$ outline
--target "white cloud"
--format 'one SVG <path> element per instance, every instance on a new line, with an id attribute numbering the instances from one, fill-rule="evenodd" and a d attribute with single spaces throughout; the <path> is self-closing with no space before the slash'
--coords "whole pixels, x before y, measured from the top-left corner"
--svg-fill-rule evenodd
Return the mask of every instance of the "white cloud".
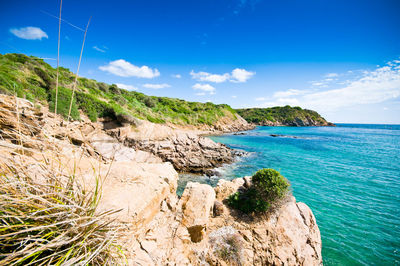
<path id="1" fill-rule="evenodd" d="M 179 79 L 182 77 L 180 74 L 172 74 L 171 77 Z"/>
<path id="2" fill-rule="evenodd" d="M 48 36 L 44 31 L 37 27 L 24 27 L 22 28 L 18 28 L 20 29 L 14 28 L 10 29 L 10 32 L 19 38 L 25 39 L 28 40 L 40 40 L 43 38 L 48 38 Z"/>
<path id="3" fill-rule="evenodd" d="M 319 81 L 313 81 L 311 82 L 312 86 L 316 87 L 325 88 L 329 86 L 324 82 L 322 81 L 323 82 Z"/>
<path id="4" fill-rule="evenodd" d="M 161 84 L 151 84 L 147 83 L 142 85 L 144 88 L 153 89 L 159 89 L 171 87 L 171 85 L 165 83 Z"/>
<path id="5" fill-rule="evenodd" d="M 196 93 L 196 95 L 201 96 L 203 96 L 207 94 L 204 92 L 198 92 L 200 93 Z"/>
<path id="6" fill-rule="evenodd" d="M 255 72 L 251 72 L 244 69 L 241 69 L 237 68 L 233 70 L 231 76 L 232 77 L 231 82 L 233 82 L 240 83 L 245 82 L 249 79 L 254 75 L 255 75 Z"/>
<path id="7" fill-rule="evenodd" d="M 214 74 L 206 72 L 197 72 L 197 73 L 192 70 L 190 73 L 193 79 L 200 81 L 212 82 L 216 83 L 220 83 L 228 81 L 236 83 L 241 83 L 245 82 L 252 77 L 255 73 L 256 72 L 251 72 L 244 69 L 236 68 L 230 73 L 218 74 Z"/>
<path id="8" fill-rule="evenodd" d="M 235 95 L 230 96 L 235 99 L 236 98 L 238 97 Z"/>
<path id="9" fill-rule="evenodd" d="M 137 90 L 137 88 L 131 85 L 124 84 L 120 83 L 116 83 L 116 85 L 120 88 L 130 91 Z"/>
<path id="10" fill-rule="evenodd" d="M 199 81 L 203 81 L 219 83 L 227 81 L 229 79 L 230 75 L 227 73 L 221 75 L 217 74 L 213 74 L 205 72 L 200 72 L 196 73 L 192 70 L 190 73 L 190 74 L 194 80 L 195 79 Z"/>
<path id="11" fill-rule="evenodd" d="M 256 100 L 254 101 L 264 101 L 267 99 L 263 97 L 259 97 L 254 99 Z"/>
<path id="12" fill-rule="evenodd" d="M 208 84 L 203 84 L 197 83 L 191 87 L 195 90 L 200 90 L 206 92 L 207 92 L 211 95 L 215 94 L 215 88 L 212 86 Z"/>
<path id="13" fill-rule="evenodd" d="M 159 71 L 156 69 L 152 69 L 147 66 L 143 66 L 139 67 L 132 64 L 122 59 L 118 59 L 120 60 L 111 61 L 108 65 L 102 66 L 99 67 L 100 70 L 105 71 L 118 76 L 125 77 L 131 77 L 148 78 L 152 78 L 156 77 L 160 75 Z"/>
<path id="14" fill-rule="evenodd" d="M 105 50 L 100 48 L 96 46 L 93 46 L 93 50 L 94 49 L 97 51 L 104 53 L 107 52 Z"/>
<path id="15" fill-rule="evenodd" d="M 335 78 L 339 76 L 339 74 L 335 73 L 329 73 L 325 75 L 325 78 Z"/>
<path id="16" fill-rule="evenodd" d="M 374 104 L 383 102 L 400 97 L 400 64 L 393 61 L 389 64 L 374 70 L 363 71 L 361 76 L 352 80 L 347 80 L 342 88 L 314 91 L 303 91 L 304 93 L 292 95 L 287 91 L 275 93 L 270 101 L 264 103 L 264 106 L 288 105 L 298 105 L 307 108 L 314 109 L 320 111 L 334 111 L 342 108 L 351 107 L 355 105 Z"/>

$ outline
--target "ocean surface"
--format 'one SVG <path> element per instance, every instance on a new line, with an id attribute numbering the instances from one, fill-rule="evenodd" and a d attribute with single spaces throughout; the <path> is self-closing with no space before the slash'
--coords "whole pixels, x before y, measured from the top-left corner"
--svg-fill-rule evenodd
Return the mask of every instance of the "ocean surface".
<path id="1" fill-rule="evenodd" d="M 240 159 L 233 164 L 224 166 L 218 169 L 222 176 L 209 178 L 204 176 L 180 175 L 179 187 L 180 193 L 188 180 L 216 185 L 219 178 L 231 179 L 252 174 L 261 168 L 273 168 L 280 171 L 290 182 L 294 195 L 298 201 L 305 202 L 313 211 L 322 235 L 322 254 L 325 265 L 400 265 L 400 125 L 382 125 L 338 124 L 337 127 L 259 127 L 242 135 L 226 135 L 209 137 L 215 141 L 223 143 L 231 147 L 247 151 L 249 155 Z M 271 134 L 279 135 L 274 138 Z"/>

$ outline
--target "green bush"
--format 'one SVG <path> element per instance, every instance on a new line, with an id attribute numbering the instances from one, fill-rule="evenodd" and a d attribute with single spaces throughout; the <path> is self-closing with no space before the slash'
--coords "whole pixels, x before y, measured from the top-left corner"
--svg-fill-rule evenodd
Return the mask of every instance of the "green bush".
<path id="1" fill-rule="evenodd" d="M 252 178 L 252 185 L 257 191 L 262 198 L 267 201 L 272 202 L 276 200 L 284 197 L 288 191 L 289 185 L 288 181 L 277 171 L 273 169 L 261 169 L 254 174 Z"/>
<path id="2" fill-rule="evenodd" d="M 99 117 L 109 117 L 114 118 L 115 116 L 115 112 L 112 106 L 87 93 L 77 92 L 76 95 L 77 102 L 80 109 L 86 113 L 91 121 L 93 122 L 97 121 L 98 116 Z"/>
<path id="3" fill-rule="evenodd" d="M 60 114 L 65 118 L 69 117 L 68 116 L 69 109 L 72 92 L 71 90 L 63 87 L 59 87 L 58 90 L 57 112 L 57 114 Z M 72 120 L 78 120 L 80 119 L 80 115 L 77 106 L 75 98 L 75 96 L 72 103 L 71 116 Z M 52 90 L 49 105 L 49 109 L 50 111 L 54 111 L 55 105 L 55 90 Z"/>
<path id="4" fill-rule="evenodd" d="M 271 205 L 275 203 L 280 199 L 284 198 L 289 190 L 289 184 L 287 180 L 277 171 L 273 169 L 261 169 L 254 174 L 252 178 L 252 185 L 246 190 L 241 192 L 237 192 L 229 196 L 227 200 L 228 201 L 228 205 L 243 212 L 248 213 L 257 212 L 255 213 L 265 212 L 269 209 Z"/>

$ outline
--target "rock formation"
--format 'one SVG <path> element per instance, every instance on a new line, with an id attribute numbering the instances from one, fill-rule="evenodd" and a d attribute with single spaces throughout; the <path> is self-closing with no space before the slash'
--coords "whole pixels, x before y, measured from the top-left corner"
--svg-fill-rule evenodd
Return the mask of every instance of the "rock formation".
<path id="1" fill-rule="evenodd" d="M 108 130 L 108 133 L 116 138 L 127 146 L 138 150 L 147 151 L 159 157 L 164 161 L 171 162 L 177 171 L 184 172 L 204 173 L 209 169 L 217 167 L 225 163 L 230 163 L 234 160 L 235 156 L 240 156 L 245 153 L 231 149 L 225 145 L 220 143 L 216 143 L 210 139 L 200 135 L 209 133 L 210 132 L 197 130 L 197 131 L 181 129 L 174 129 L 165 125 L 154 124 L 143 120 L 140 125 L 136 127 L 120 127 Z"/>
<path id="2" fill-rule="evenodd" d="M 61 175 L 74 174 L 81 184 L 89 189 L 93 189 L 99 180 L 102 195 L 97 211 L 120 210 L 113 214 L 114 222 L 121 228 L 116 242 L 122 249 L 126 258 L 121 258 L 121 264 L 136 265 L 322 265 L 320 233 L 315 218 L 306 204 L 297 202 L 292 196 L 269 216 L 254 218 L 240 214 L 226 205 L 225 200 L 229 195 L 251 183 L 251 179 L 247 177 L 229 181 L 221 180 L 215 188 L 203 184 L 189 183 L 180 199 L 176 194 L 178 175 L 171 163 L 163 161 L 152 152 L 134 149 L 129 141 L 145 141 L 146 136 L 152 139 L 153 145 L 157 145 L 156 139 L 168 139 L 167 143 L 160 140 L 159 146 L 179 152 L 176 143 L 178 136 L 167 138 L 175 131 L 168 127 L 163 128 L 145 123 L 137 127 L 139 133 L 129 126 L 121 128 L 104 130 L 102 123 L 91 123 L 85 118 L 80 122 L 68 123 L 48 112 L 46 108 L 36 109 L 28 101 L 0 95 L 0 170 L 13 163 L 24 165 L 29 173 L 40 182 L 46 183 L 46 172 Z M 179 142 L 192 144 L 197 141 L 199 146 L 214 150 L 223 147 L 209 142 L 204 138 L 187 133 Z"/>

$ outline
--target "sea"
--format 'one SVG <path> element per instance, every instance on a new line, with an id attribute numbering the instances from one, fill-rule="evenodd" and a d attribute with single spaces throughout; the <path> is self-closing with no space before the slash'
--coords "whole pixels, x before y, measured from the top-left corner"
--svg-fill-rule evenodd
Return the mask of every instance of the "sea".
<path id="1" fill-rule="evenodd" d="M 278 170 L 290 181 L 292 193 L 298 201 L 304 202 L 312 209 L 321 233 L 323 264 L 328 265 L 400 265 L 400 125 L 344 124 L 337 124 L 337 127 L 258 127 L 241 135 L 230 134 L 210 137 L 214 141 L 226 144 L 230 147 L 248 152 L 246 156 L 239 158 L 235 163 L 218 167 L 219 176 L 180 175 L 178 193 L 180 194 L 188 181 L 195 181 L 215 186 L 220 178 L 229 179 L 252 175 L 260 168 L 272 168 Z"/>

